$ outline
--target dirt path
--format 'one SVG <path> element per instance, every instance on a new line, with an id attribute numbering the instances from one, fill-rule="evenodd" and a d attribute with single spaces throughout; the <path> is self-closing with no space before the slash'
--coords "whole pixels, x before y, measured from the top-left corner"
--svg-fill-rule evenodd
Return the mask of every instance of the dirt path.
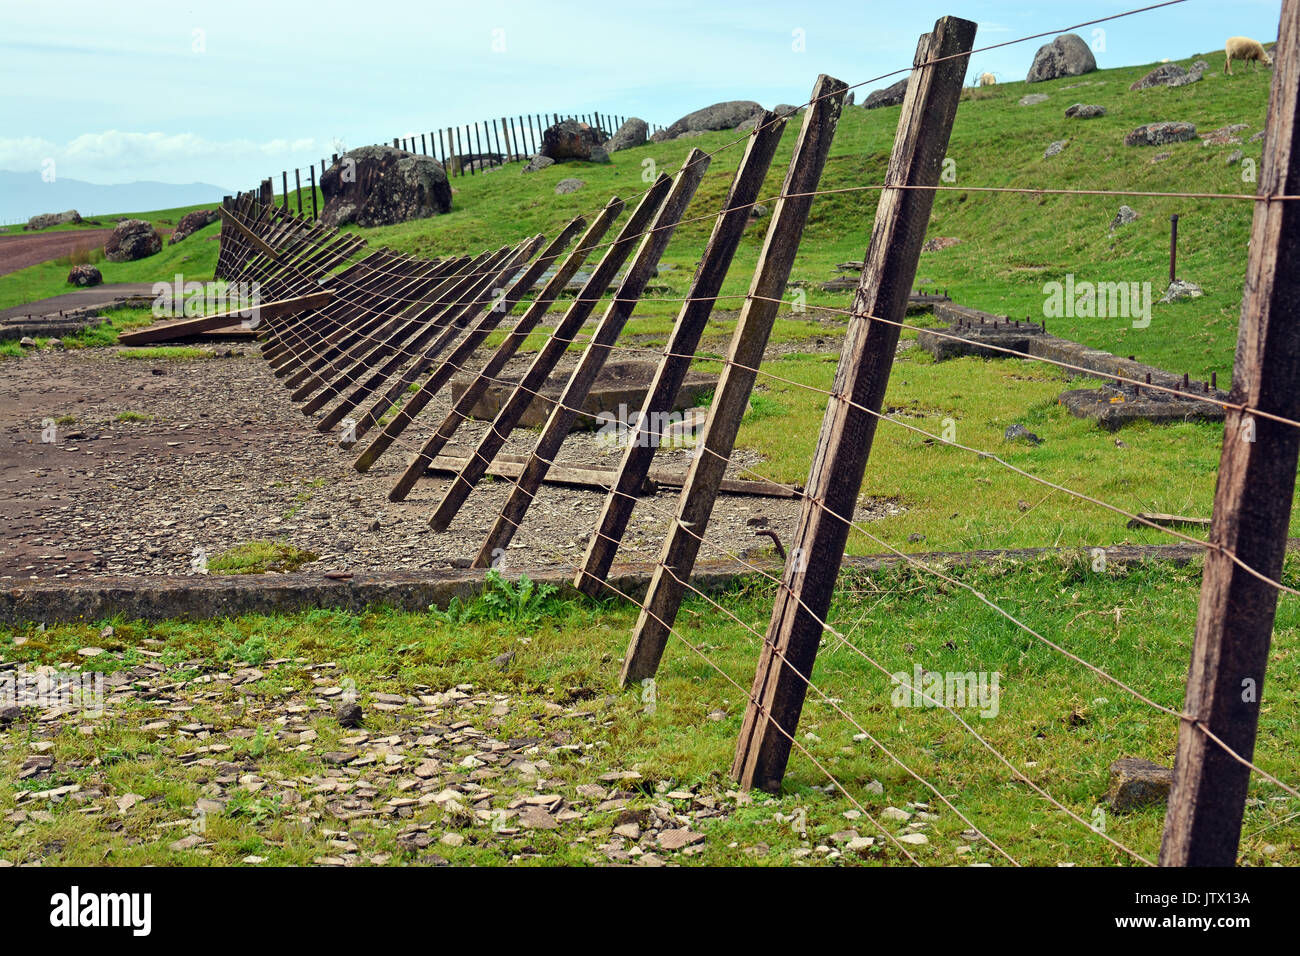
<path id="1" fill-rule="evenodd" d="M 101 229 L 65 230 L 46 233 L 0 237 L 0 277 L 30 266 L 66 255 L 78 249 L 89 251 L 105 244 L 113 229 Z"/>
<path id="2" fill-rule="evenodd" d="M 254 348 L 220 351 L 227 357 L 187 361 L 160 361 L 123 357 L 121 348 L 42 352 L 0 363 L 0 391 L 7 396 L 0 410 L 0 578 L 46 578 L 72 574 L 188 574 L 196 550 L 210 556 L 249 539 L 285 539 L 320 556 L 303 570 L 419 570 L 445 568 L 474 556 L 512 485 L 505 480 L 484 481 L 447 532 L 435 534 L 426 523 L 451 478 L 425 477 L 403 504 L 390 503 L 386 495 L 411 454 L 410 443 L 424 439 L 450 407 L 445 391 L 367 475 L 351 468 L 356 453 L 340 449 L 335 436 L 321 435 L 293 404 Z M 546 485 L 512 546 L 507 565 L 569 567 L 580 559 L 605 495 L 601 492 Z M 787 542 L 798 515 L 799 500 L 724 495 L 705 539 L 735 554 L 772 547 L 769 539 L 755 537 L 746 520 L 760 516 Z M 619 560 L 654 560 L 677 505 L 677 491 L 666 489 L 638 503 Z M 588 431 L 570 436 L 559 456 L 561 463 L 617 466 L 619 451 Z M 453 454 L 465 454 L 489 424 L 473 421 L 461 429 Z M 511 455 L 530 451 L 537 432 L 523 429 L 502 450 Z M 663 464 L 685 466 L 690 451 L 664 449 L 658 458 Z M 884 502 L 860 511 L 860 519 L 879 517 L 896 507 Z M 737 461 L 762 469 L 755 455 L 741 452 Z M 701 561 L 726 557 L 706 543 Z M 521 372 L 532 356 L 522 356 L 505 374 Z M 116 421 L 130 411 L 147 421 Z"/>

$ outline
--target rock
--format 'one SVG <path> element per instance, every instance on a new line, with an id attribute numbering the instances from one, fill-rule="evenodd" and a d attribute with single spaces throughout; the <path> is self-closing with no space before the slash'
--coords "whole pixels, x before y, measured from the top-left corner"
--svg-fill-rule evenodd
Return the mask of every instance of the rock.
<path id="1" fill-rule="evenodd" d="M 13 704 L 0 707 L 0 728 L 6 727 L 21 717 L 21 709 Z"/>
<path id="2" fill-rule="evenodd" d="M 335 711 L 335 717 L 340 726 L 346 728 L 356 728 L 362 725 L 364 717 L 363 711 L 359 704 L 352 702 L 344 702 L 339 704 Z"/>
<path id="3" fill-rule="evenodd" d="M 619 128 L 604 144 L 605 150 L 610 153 L 643 145 L 647 142 L 648 126 L 646 121 L 636 117 L 630 117 Z"/>
<path id="4" fill-rule="evenodd" d="M 554 188 L 554 192 L 558 195 L 573 193 L 580 189 L 586 185 L 585 181 L 574 178 L 566 178 L 559 181 Z"/>
<path id="5" fill-rule="evenodd" d="M 1140 758 L 1121 758 L 1110 765 L 1110 788 L 1104 799 L 1114 812 L 1126 812 L 1143 807 L 1166 802 L 1172 781 L 1172 769 Z"/>
<path id="6" fill-rule="evenodd" d="M 1221 145 L 1234 145 L 1243 142 L 1238 134 L 1250 128 L 1248 124 L 1235 124 L 1222 127 L 1201 135 L 1201 139 L 1204 145 L 1208 146 Z"/>
<path id="7" fill-rule="evenodd" d="M 1231 166 L 1237 164 L 1243 159 L 1244 155 L 1242 150 L 1238 149 L 1233 151 L 1226 159 L 1226 165 Z"/>
<path id="8" fill-rule="evenodd" d="M 32 338 L 24 335 L 19 341 L 20 347 L 29 348 L 34 348 L 37 346 L 37 342 Z"/>
<path id="9" fill-rule="evenodd" d="M 1125 137 L 1125 144 L 1129 146 L 1157 146 L 1196 138 L 1196 127 L 1193 123 L 1173 121 L 1147 124 L 1137 128 Z"/>
<path id="10" fill-rule="evenodd" d="M 542 135 L 542 144 L 539 150 L 539 154 L 558 162 L 577 161 L 608 162 L 608 155 L 604 149 L 599 149 L 598 156 L 596 152 L 604 138 L 599 131 L 585 123 L 572 119 L 562 121 L 547 128 Z"/>
<path id="11" fill-rule="evenodd" d="M 1168 152 L 1161 152 L 1152 157 L 1150 161 L 1152 164 L 1164 161 L 1172 157 L 1172 153 Z"/>
<path id="12" fill-rule="evenodd" d="M 68 275 L 67 282 L 75 286 L 84 287 L 96 286 L 102 283 L 102 273 L 95 267 L 88 264 L 74 265 Z"/>
<path id="13" fill-rule="evenodd" d="M 777 104 L 772 111 L 779 116 L 789 117 L 801 112 L 803 108 L 790 104 Z M 850 93 L 845 105 L 853 105 L 853 94 Z"/>
<path id="14" fill-rule="evenodd" d="M 349 151 L 322 175 L 320 185 L 326 201 L 319 220 L 329 227 L 353 223 L 365 227 L 386 225 L 448 213 L 452 206 L 452 193 L 445 170 L 436 159 L 385 146 L 369 146 Z"/>
<path id="15" fill-rule="evenodd" d="M 751 207 L 750 218 L 755 219 L 762 218 L 768 214 L 768 207 L 760 203 L 756 203 Z"/>
<path id="16" fill-rule="evenodd" d="M 758 103 L 751 101 L 727 101 L 710 105 L 681 117 L 665 129 L 653 135 L 652 141 L 659 142 L 675 139 L 688 132 L 700 132 L 724 130 L 733 130 L 752 117 L 762 113 L 763 109 Z"/>
<path id="17" fill-rule="evenodd" d="M 1144 76 L 1130 85 L 1129 91 L 1137 91 L 1162 86 L 1172 85 L 1172 81 L 1179 80 L 1185 80 L 1190 72 L 1178 64 L 1170 62 L 1161 64 Z M 1190 83 L 1200 79 L 1199 71 Z"/>
<path id="18" fill-rule="evenodd" d="M 1024 95 L 1018 102 L 1019 105 L 1026 106 L 1038 105 L 1049 100 L 1049 95 L 1040 93 Z"/>
<path id="19" fill-rule="evenodd" d="M 1098 105 L 1075 103 L 1066 109 L 1065 114 L 1066 118 L 1072 118 L 1085 119 L 1102 117 L 1106 115 L 1106 109 Z"/>
<path id="20" fill-rule="evenodd" d="M 77 211 L 74 209 L 59 213 L 42 214 L 31 217 L 23 227 L 24 230 L 37 230 L 63 224 L 78 224 L 83 221 Z"/>
<path id="21" fill-rule="evenodd" d="M 913 816 L 910 812 L 891 806 L 884 809 L 880 815 L 881 819 L 898 822 L 906 822 Z"/>
<path id="22" fill-rule="evenodd" d="M 560 824 L 547 810 L 540 806 L 530 806 L 521 812 L 518 819 L 520 826 L 529 829 L 556 829 Z"/>
<path id="23" fill-rule="evenodd" d="M 1095 71 L 1097 67 L 1092 51 L 1087 43 L 1075 33 L 1058 35 L 1051 43 L 1038 48 L 1025 82 L 1033 83 L 1068 76 L 1076 76 Z"/>
<path id="24" fill-rule="evenodd" d="M 157 253 L 162 249 L 161 238 L 149 222 L 138 219 L 126 219 L 117 224 L 105 245 L 105 258 L 112 262 L 125 262 L 141 259 Z"/>
<path id="25" fill-rule="evenodd" d="M 1042 440 L 1036 434 L 1031 432 L 1022 424 L 1017 423 L 1008 427 L 1004 433 L 1004 440 L 1009 441 L 1025 440 L 1032 444 L 1041 444 Z"/>
<path id="26" fill-rule="evenodd" d="M 1250 143 L 1264 140 L 1266 130 L 1261 130 L 1250 137 L 1248 141 Z"/>
<path id="27" fill-rule="evenodd" d="M 203 843 L 203 836 L 196 834 L 192 834 L 169 844 L 169 849 L 178 852 L 192 849 Z"/>
<path id="28" fill-rule="evenodd" d="M 535 172 L 554 164 L 556 161 L 539 153 L 533 156 L 528 163 L 523 167 L 522 172 L 527 173 Z"/>
<path id="29" fill-rule="evenodd" d="M 936 237 L 926 241 L 922 247 L 922 252 L 938 252 L 961 243 L 961 239 L 954 237 Z"/>
<path id="30" fill-rule="evenodd" d="M 1044 151 L 1044 157 L 1045 159 L 1059 154 L 1068 144 L 1068 140 L 1053 141 Z"/>
<path id="31" fill-rule="evenodd" d="M 458 833 L 448 832 L 443 835 L 439 841 L 442 844 L 454 848 L 460 847 L 464 844 L 465 840 L 464 836 Z"/>
<path id="32" fill-rule="evenodd" d="M 1175 279 L 1169 286 L 1164 295 L 1159 301 L 1167 304 L 1185 298 L 1196 298 L 1204 294 L 1200 286 L 1194 283 L 1179 279 Z"/>
<path id="33" fill-rule="evenodd" d="M 675 850 L 682 849 L 689 846 L 703 842 L 705 838 L 703 834 L 694 832 L 687 828 L 665 830 L 660 833 L 658 839 L 658 844 L 662 849 Z"/>
<path id="34" fill-rule="evenodd" d="M 921 845 L 928 844 L 928 838 L 925 834 L 919 833 L 910 833 L 901 835 L 897 838 L 900 843 L 915 845 Z"/>
<path id="35" fill-rule="evenodd" d="M 174 244 L 183 240 L 195 232 L 214 222 L 219 218 L 219 212 L 215 209 L 197 210 L 185 214 L 177 224 L 169 240 L 169 244 Z"/>
<path id="36" fill-rule="evenodd" d="M 77 654 L 83 657 L 96 657 L 105 653 L 104 649 L 102 648 L 91 646 L 78 648 Z"/>
<path id="37" fill-rule="evenodd" d="M 846 106 L 853 106 L 855 101 L 855 91 L 850 91 L 847 95 L 844 104 Z"/>
<path id="38" fill-rule="evenodd" d="M 1113 232 L 1117 229 L 1125 225 L 1130 224 L 1138 219 L 1138 214 L 1130 207 L 1126 205 L 1121 205 L 1110 226 L 1110 231 Z"/>
<path id="39" fill-rule="evenodd" d="M 907 85 L 907 79 L 905 78 L 885 88 L 873 91 L 864 99 L 863 108 L 872 109 L 897 105 L 901 104 L 905 96 Z"/>

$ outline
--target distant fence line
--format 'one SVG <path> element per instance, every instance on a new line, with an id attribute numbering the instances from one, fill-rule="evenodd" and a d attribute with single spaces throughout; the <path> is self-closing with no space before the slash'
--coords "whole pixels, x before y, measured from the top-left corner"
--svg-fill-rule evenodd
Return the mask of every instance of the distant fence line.
<path id="1" fill-rule="evenodd" d="M 577 120 L 610 136 L 627 121 L 628 116 L 594 112 L 582 114 L 538 113 L 503 117 L 395 137 L 390 141 L 393 147 L 438 159 L 450 176 L 474 175 L 480 171 L 531 157 L 540 150 L 544 129 L 566 120 Z M 294 168 L 294 190 L 298 215 L 317 219 L 319 214 L 317 193 L 317 163 L 305 169 Z M 253 190 L 264 204 L 275 204 L 273 174 Z M 280 206 L 290 212 L 289 170 L 282 170 Z M 328 162 L 323 158 L 319 160 L 319 175 L 323 178 Z M 310 195 L 310 211 L 304 208 L 304 184 Z M 649 123 L 648 135 L 660 131 L 665 127 Z M 338 162 L 339 154 L 333 153 L 330 162 Z"/>

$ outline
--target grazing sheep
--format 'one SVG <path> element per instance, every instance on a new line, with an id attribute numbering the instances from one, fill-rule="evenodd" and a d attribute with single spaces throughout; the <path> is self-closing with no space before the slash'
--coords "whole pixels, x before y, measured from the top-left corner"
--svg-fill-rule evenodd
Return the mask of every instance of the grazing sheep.
<path id="1" fill-rule="evenodd" d="M 1259 62 L 1263 62 L 1265 66 L 1272 66 L 1273 62 L 1271 57 L 1264 49 L 1261 43 L 1250 38 L 1239 36 L 1235 36 L 1228 39 L 1225 44 L 1226 58 L 1224 72 L 1228 75 L 1233 75 L 1231 69 L 1231 63 L 1234 58 L 1245 61 L 1254 61 L 1256 70 Z"/>
<path id="2" fill-rule="evenodd" d="M 995 85 L 997 82 L 996 77 L 990 73 L 982 73 L 979 78 L 979 85 L 982 87 Z"/>

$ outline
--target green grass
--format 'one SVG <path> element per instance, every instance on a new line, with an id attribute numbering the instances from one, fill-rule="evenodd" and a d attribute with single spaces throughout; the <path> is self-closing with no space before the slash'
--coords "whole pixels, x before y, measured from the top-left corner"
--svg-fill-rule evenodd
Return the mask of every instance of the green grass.
<path id="1" fill-rule="evenodd" d="M 124 411 L 115 416 L 114 421 L 120 423 L 143 423 L 152 422 L 155 418 L 151 415 L 133 411 Z"/>
<path id="2" fill-rule="evenodd" d="M 67 665 L 88 642 L 107 649 L 94 666 L 110 672 L 154 660 L 170 666 L 215 659 L 226 670 L 253 664 L 267 676 L 240 688 L 198 681 L 186 720 L 213 724 L 209 740 L 159 735 L 142 728 L 167 713 L 164 702 L 142 697 L 86 735 L 73 723 L 52 739 L 56 773 L 37 782 L 15 783 L 25 747 L 0 749 L 0 810 L 8 813 L 18 790 L 75 782 L 103 792 L 108 813 L 85 814 L 74 800 L 53 801 L 47 818 L 0 828 L 0 858 L 62 864 L 235 864 L 252 852 L 275 864 L 302 864 L 330 851 L 328 826 L 345 829 L 364 855 L 390 852 L 394 864 L 415 860 L 394 845 L 394 834 L 405 822 L 384 815 L 305 827 L 271 792 L 239 795 L 206 822 L 211 857 L 167 850 L 176 833 L 156 825 L 188 819 L 212 772 L 190 758 L 229 745 L 243 769 L 269 780 L 324 773 L 318 757 L 348 735 L 327 715 L 309 718 L 320 739 L 306 749 L 269 720 L 277 707 L 311 691 L 317 664 L 334 662 L 327 681 L 354 680 L 372 739 L 407 730 L 410 715 L 370 709 L 369 694 L 433 693 L 469 683 L 478 692 L 510 695 L 510 713 L 490 719 L 493 737 L 540 737 L 551 762 L 547 790 L 568 795 L 608 771 L 638 771 L 646 788 L 699 786 L 707 793 L 731 789 L 727 776 L 760 643 L 773 597 L 768 587 L 738 585 L 714 606 L 699 598 L 686 602 L 656 680 L 655 709 L 648 713 L 641 688 L 619 690 L 618 663 L 637 615 L 628 605 L 547 599 L 546 613 L 525 623 L 475 601 L 465 614 L 313 611 L 287 616 L 147 624 L 123 621 L 0 629 L 0 649 L 8 661 Z M 1023 864 L 1124 864 L 1129 859 L 1038 797 L 945 711 L 893 705 L 891 674 L 925 670 L 999 673 L 998 715 L 962 714 L 1012 764 L 1085 820 L 1095 821 L 1112 760 L 1133 755 L 1170 765 L 1176 744 L 1177 723 L 1032 638 L 962 590 L 902 569 L 845 576 L 829 618 L 848 643 L 828 634 L 817 661 L 798 735 L 781 797 L 758 795 L 703 825 L 705 851 L 682 862 L 702 864 L 787 864 L 847 826 L 878 836 L 866 819 L 848 822 L 849 798 L 819 789 L 830 782 L 812 756 L 869 812 L 925 800 L 940 815 L 918 855 L 927 864 L 1004 863 L 986 844 L 956 855 L 965 825 L 925 787 L 858 734 L 869 732 Z M 1085 555 L 950 572 L 1043 634 L 1167 707 L 1180 707 L 1196 612 L 1199 566 L 1155 565 L 1093 573 Z M 1283 780 L 1295 780 L 1300 729 L 1292 704 L 1300 690 L 1297 603 L 1284 595 L 1280 604 L 1254 760 Z M 433 813 L 433 833 L 463 832 L 464 846 L 431 848 L 455 864 L 504 865 L 529 846 L 528 863 L 586 864 L 613 814 L 594 814 L 586 821 L 493 842 L 484 829 Z M 1255 865 L 1297 862 L 1300 822 L 1278 823 L 1298 808 L 1256 774 L 1246 812 L 1240 860 Z M 1150 859 L 1158 852 L 1164 808 L 1153 807 L 1126 814 L 1104 812 L 1106 833 Z M 580 692 L 591 704 L 556 716 L 546 706 Z M 389 774 L 371 772 L 377 807 L 393 794 Z M 129 791 L 148 801 L 123 817 L 111 803 Z M 807 818 L 807 839 L 773 818 L 801 812 Z M 892 848 L 842 863 L 902 863 Z M 495 807 L 520 792 L 505 778 L 493 784 Z M 548 751 L 553 737 L 580 745 L 570 753 Z M 16 723 L 7 736 L 16 744 L 26 732 Z M 504 670 L 495 659 L 508 651 L 515 657 Z M 1298 584 L 1294 560 L 1284 578 Z M 664 799 L 646 795 L 634 807 Z"/>
<path id="3" fill-rule="evenodd" d="M 286 542 L 262 540 L 257 540 L 240 544 L 210 557 L 207 563 L 208 572 L 215 574 L 256 574 L 272 572 L 286 573 L 297 570 L 304 565 L 316 560 L 318 556 L 314 553 L 297 547 Z"/>

